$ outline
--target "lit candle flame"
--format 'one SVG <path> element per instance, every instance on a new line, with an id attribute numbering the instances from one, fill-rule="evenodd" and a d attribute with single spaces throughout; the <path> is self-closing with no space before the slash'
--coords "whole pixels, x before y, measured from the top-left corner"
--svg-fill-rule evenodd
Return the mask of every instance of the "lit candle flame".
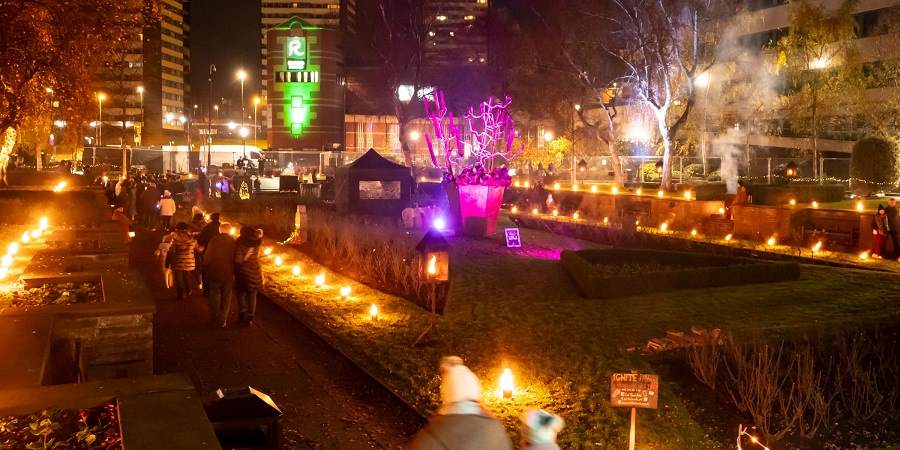
<path id="1" fill-rule="evenodd" d="M 534 215 L 538 215 L 539 211 L 538 208 L 533 208 L 532 210 L 532 214 Z"/>
<path id="2" fill-rule="evenodd" d="M 794 199 L 790 199 L 789 202 L 790 206 L 795 206 L 796 204 L 796 200 Z"/>
<path id="3" fill-rule="evenodd" d="M 345 286 L 340 289 L 340 296 L 345 299 L 349 297 L 351 293 L 351 287 L 349 286 Z"/>
<path id="4" fill-rule="evenodd" d="M 857 211 L 861 212 L 864 211 L 864 203 L 861 201 L 857 201 L 856 206 Z"/>
<path id="5" fill-rule="evenodd" d="M 21 240 L 22 243 L 27 243 L 31 241 L 30 233 L 26 231 L 26 232 L 23 233 Z"/>
<path id="6" fill-rule="evenodd" d="M 292 273 L 294 277 L 299 277 L 301 274 L 301 269 L 299 265 L 295 265 L 292 269 Z"/>
<path id="7" fill-rule="evenodd" d="M 597 193 L 598 191 L 598 187 L 596 185 L 592 185 L 594 186 L 591 186 L 591 192 L 593 193 Z"/>
<path id="8" fill-rule="evenodd" d="M 229 235 L 233 235 L 231 236 L 237 235 L 237 229 L 235 227 L 231 227 L 229 231 Z"/>
<path id="9" fill-rule="evenodd" d="M 812 204 L 811 204 L 813 208 L 818 208 L 818 206 L 819 206 L 817 201 L 812 201 Z"/>
<path id="10" fill-rule="evenodd" d="M 577 191 L 579 190 L 579 186 L 577 183 L 572 185 L 572 189 L 573 191 Z"/>
<path id="11" fill-rule="evenodd" d="M 773 236 L 767 240 L 767 244 L 770 248 L 771 247 L 775 246 L 777 242 L 775 237 Z"/>
<path id="12" fill-rule="evenodd" d="M 325 276 L 324 272 L 317 275 L 314 280 L 316 286 L 320 287 L 324 286 L 325 282 Z"/>
<path id="13" fill-rule="evenodd" d="M 276 266 L 280 266 L 283 264 L 283 260 L 281 256 L 276 256 L 274 262 Z"/>
<path id="14" fill-rule="evenodd" d="M 513 213 L 517 213 L 518 211 L 518 210 L 517 206 L 512 206 L 511 211 Z"/>
<path id="15" fill-rule="evenodd" d="M 35 239 L 41 236 L 42 232 L 40 229 L 36 229 L 38 230 L 32 230 L 30 234 L 32 239 Z"/>
<path id="16" fill-rule="evenodd" d="M 617 195 L 619 191 L 617 186 L 612 186 L 611 191 L 611 192 L 613 195 Z"/>
<path id="17" fill-rule="evenodd" d="M 559 215 L 559 211 L 556 209 L 555 208 L 552 212 L 552 214 L 554 217 Z"/>
<path id="18" fill-rule="evenodd" d="M 578 212 L 574 212 L 572 217 L 574 221 L 575 220 L 578 220 L 580 216 Z"/>
<path id="19" fill-rule="evenodd" d="M 266 247 L 263 252 L 265 253 L 263 254 L 267 256 L 270 255 L 272 252 L 272 247 Z"/>
<path id="20" fill-rule="evenodd" d="M 514 385 L 512 371 L 508 368 L 504 368 L 501 376 L 499 386 L 501 394 L 503 398 L 511 398 L 513 394 Z"/>
<path id="21" fill-rule="evenodd" d="M 520 187 L 520 183 L 517 179 L 514 183 L 514 187 Z"/>
<path id="22" fill-rule="evenodd" d="M 641 194 L 642 196 L 642 188 L 637 188 L 636 191 L 636 195 L 640 196 Z"/>
<path id="23" fill-rule="evenodd" d="M 719 209 L 718 207 L 718 212 L 720 215 L 724 215 L 726 211 L 724 207 L 720 207 Z"/>
<path id="24" fill-rule="evenodd" d="M 61 192 L 66 188 L 67 184 L 65 181 L 61 181 L 54 186 L 53 191 L 56 192 Z"/>
<path id="25" fill-rule="evenodd" d="M 693 236 L 697 236 L 698 232 L 699 231 L 695 228 L 693 228 L 690 233 L 692 237 Z"/>
<path id="26" fill-rule="evenodd" d="M 14 255 L 18 252 L 19 248 L 19 247 L 17 242 L 13 242 L 8 245 L 7 253 L 10 255 Z"/>
<path id="27" fill-rule="evenodd" d="M 664 191 L 662 190 L 658 190 L 657 194 L 658 198 L 664 198 Z"/>
<path id="28" fill-rule="evenodd" d="M 660 226 L 660 231 L 665 232 L 668 230 L 668 224 L 667 222 L 663 222 Z"/>
<path id="29" fill-rule="evenodd" d="M 13 261 L 13 257 L 12 256 L 7 254 L 8 255 L 4 255 L 0 261 L 0 266 L 4 267 L 8 267 L 12 265 Z"/>
<path id="30" fill-rule="evenodd" d="M 604 225 L 606 225 L 610 222 L 609 221 L 608 217 L 604 217 L 603 222 Z"/>
<path id="31" fill-rule="evenodd" d="M 870 255 L 869 251 L 864 251 L 859 254 L 859 259 L 864 260 L 868 259 Z"/>
<path id="32" fill-rule="evenodd" d="M 437 273 L 437 266 L 436 268 L 437 260 L 436 255 L 431 255 L 428 262 L 427 267 L 427 273 L 432 276 L 436 275 Z"/>
<path id="33" fill-rule="evenodd" d="M 733 237 L 733 235 L 731 234 L 727 234 L 724 239 L 727 241 L 731 241 Z"/>
<path id="34" fill-rule="evenodd" d="M 559 190 L 561 187 L 560 183 L 557 182 L 556 184 L 555 182 L 553 186 L 554 190 Z"/>
<path id="35" fill-rule="evenodd" d="M 812 249 L 811 249 L 813 253 L 819 252 L 822 249 L 823 243 L 822 241 L 818 241 L 813 245 Z"/>
<path id="36" fill-rule="evenodd" d="M 684 196 L 685 200 L 692 200 L 693 196 L 691 191 L 689 190 L 684 192 Z"/>
<path id="37" fill-rule="evenodd" d="M 530 182 L 529 181 L 525 181 L 524 183 L 524 187 L 527 188 L 531 187 L 530 186 Z"/>
<path id="38" fill-rule="evenodd" d="M 45 217 L 41 217 L 39 221 L 39 228 L 42 230 L 47 230 L 49 227 L 49 222 L 47 218 Z"/>
<path id="39" fill-rule="evenodd" d="M 379 310 L 377 306 L 378 305 L 372 304 L 369 309 L 369 315 L 372 320 L 378 320 Z"/>

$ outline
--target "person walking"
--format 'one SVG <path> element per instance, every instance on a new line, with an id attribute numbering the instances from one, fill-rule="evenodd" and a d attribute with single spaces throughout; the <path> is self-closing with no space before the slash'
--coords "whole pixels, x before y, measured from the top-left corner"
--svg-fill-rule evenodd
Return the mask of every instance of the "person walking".
<path id="1" fill-rule="evenodd" d="M 221 232 L 220 213 L 212 213 L 210 216 L 210 222 L 204 226 L 197 236 L 197 241 L 202 253 L 210 241 L 210 240 Z M 225 229 L 224 233 L 228 234 L 228 229 Z"/>
<path id="2" fill-rule="evenodd" d="M 190 296 L 192 290 L 191 281 L 193 278 L 191 274 L 196 269 L 194 253 L 196 249 L 196 241 L 191 234 L 187 223 L 179 222 L 176 227 L 172 244 L 169 251 L 172 252 L 171 265 L 178 300 L 183 300 Z"/>
<path id="3" fill-rule="evenodd" d="M 886 213 L 889 229 L 889 233 L 893 249 L 893 257 L 898 259 L 900 262 L 900 211 L 898 211 L 897 202 L 895 198 L 889 198 L 888 205 L 885 209 L 885 215 Z"/>
<path id="4" fill-rule="evenodd" d="M 158 212 L 156 207 L 160 199 L 160 193 L 155 182 L 151 181 L 146 189 L 142 192 L 141 197 L 142 208 L 143 212 L 142 223 L 146 228 L 155 230 L 157 223 L 157 218 Z"/>
<path id="5" fill-rule="evenodd" d="M 163 198 L 159 200 L 159 212 L 164 230 L 168 231 L 172 231 L 172 219 L 177 209 L 176 204 L 172 196 L 170 191 L 166 190 L 163 194 Z"/>
<path id="6" fill-rule="evenodd" d="M 872 220 L 873 242 L 873 246 L 871 252 L 873 257 L 878 258 L 882 258 L 884 253 L 887 235 L 891 231 L 885 209 L 883 205 L 879 204 L 877 211 Z"/>
<path id="7" fill-rule="evenodd" d="M 522 419 L 523 425 L 522 445 L 521 450 L 561 450 L 556 442 L 556 438 L 559 432 L 564 428 L 565 424 L 564 420 L 559 416 L 543 410 L 528 410 Z"/>
<path id="8" fill-rule="evenodd" d="M 213 326 L 226 328 L 235 281 L 235 267 L 234 258 L 237 244 L 235 239 L 228 234 L 228 224 L 220 224 L 220 232 L 210 239 L 203 254 L 202 262 L 204 286 L 207 292 L 209 305 L 210 319 Z"/>
<path id="9" fill-rule="evenodd" d="M 432 416 L 426 426 L 418 432 L 408 444 L 405 450 L 512 450 L 512 444 L 501 422 L 489 414 L 480 403 L 482 396 L 482 386 L 476 375 L 464 365 L 462 359 L 456 356 L 442 358 L 440 365 L 441 379 L 440 393 L 442 404 L 436 415 Z"/>
<path id="10" fill-rule="evenodd" d="M 245 226 L 241 228 L 239 237 L 236 242 L 236 249 L 234 255 L 236 278 L 235 288 L 240 312 L 240 323 L 245 326 L 251 326 L 254 318 L 256 306 L 256 300 L 258 289 L 263 285 L 264 280 L 259 259 L 259 248 L 262 242 L 263 234 L 262 230 Z"/>

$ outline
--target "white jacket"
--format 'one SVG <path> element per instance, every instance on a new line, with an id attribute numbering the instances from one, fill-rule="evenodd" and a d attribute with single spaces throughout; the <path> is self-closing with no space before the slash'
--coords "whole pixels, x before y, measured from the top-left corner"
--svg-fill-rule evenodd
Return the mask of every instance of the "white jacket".
<path id="1" fill-rule="evenodd" d="M 173 216 L 176 211 L 176 204 L 173 198 L 162 198 L 159 202 L 160 215 L 165 216 Z"/>

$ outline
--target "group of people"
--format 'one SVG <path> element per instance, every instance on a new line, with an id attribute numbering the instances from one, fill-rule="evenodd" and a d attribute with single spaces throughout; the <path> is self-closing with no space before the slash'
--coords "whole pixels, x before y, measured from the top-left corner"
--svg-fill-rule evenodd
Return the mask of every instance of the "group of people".
<path id="1" fill-rule="evenodd" d="M 263 235 L 262 230 L 246 226 L 242 227 L 236 240 L 231 234 L 231 224 L 221 222 L 219 213 L 212 214 L 208 223 L 202 213 L 195 213 L 191 223 L 179 222 L 175 227 L 173 233 L 166 235 L 160 245 L 158 253 L 164 260 L 165 269 L 171 270 L 172 277 L 178 300 L 185 300 L 193 295 L 195 286 L 203 290 L 209 303 L 210 323 L 214 326 L 223 328 L 227 326 L 232 301 L 235 297 L 239 307 L 239 325 L 252 326 L 256 308 L 257 293 L 265 281 L 259 260 Z"/>
<path id="2" fill-rule="evenodd" d="M 440 387 L 441 406 L 436 414 L 430 418 L 428 424 L 415 435 L 407 446 L 406 450 L 481 450 L 485 449 L 500 450 L 512 450 L 513 446 L 502 423 L 488 412 L 481 403 L 482 393 L 482 386 L 477 376 L 467 367 L 459 356 L 443 357 L 440 363 L 441 382 Z M 523 425 L 521 448 L 527 450 L 559 450 L 556 440 L 557 435 L 565 426 L 564 420 L 557 415 L 541 410 L 530 410 L 522 417 Z"/>
<path id="3" fill-rule="evenodd" d="M 153 175 L 145 176 L 139 172 L 127 177 L 123 177 L 116 181 L 104 177 L 100 182 L 105 190 L 109 204 L 115 207 L 115 218 L 122 223 L 131 223 L 137 220 L 144 228 L 153 229 L 162 228 L 169 232 L 173 231 L 172 218 L 176 211 L 176 203 L 172 193 L 167 187 L 172 183 L 178 181 L 168 172 L 165 177 Z"/>
<path id="4" fill-rule="evenodd" d="M 900 212 L 897 207 L 897 203 L 895 198 L 890 198 L 887 207 L 880 204 L 878 205 L 877 212 L 873 217 L 872 223 L 873 243 L 871 251 L 871 256 L 875 258 L 883 258 L 886 253 L 886 245 L 889 237 L 893 247 L 893 257 L 900 261 Z"/>

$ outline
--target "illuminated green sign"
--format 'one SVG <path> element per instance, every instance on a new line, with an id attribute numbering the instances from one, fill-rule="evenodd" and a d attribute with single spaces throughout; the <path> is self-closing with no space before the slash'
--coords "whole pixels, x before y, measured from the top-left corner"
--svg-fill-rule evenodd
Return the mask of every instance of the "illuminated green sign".
<path id="1" fill-rule="evenodd" d="M 291 37 L 287 39 L 285 50 L 287 71 L 299 71 L 306 70 L 307 66 L 307 43 L 305 37 Z"/>

